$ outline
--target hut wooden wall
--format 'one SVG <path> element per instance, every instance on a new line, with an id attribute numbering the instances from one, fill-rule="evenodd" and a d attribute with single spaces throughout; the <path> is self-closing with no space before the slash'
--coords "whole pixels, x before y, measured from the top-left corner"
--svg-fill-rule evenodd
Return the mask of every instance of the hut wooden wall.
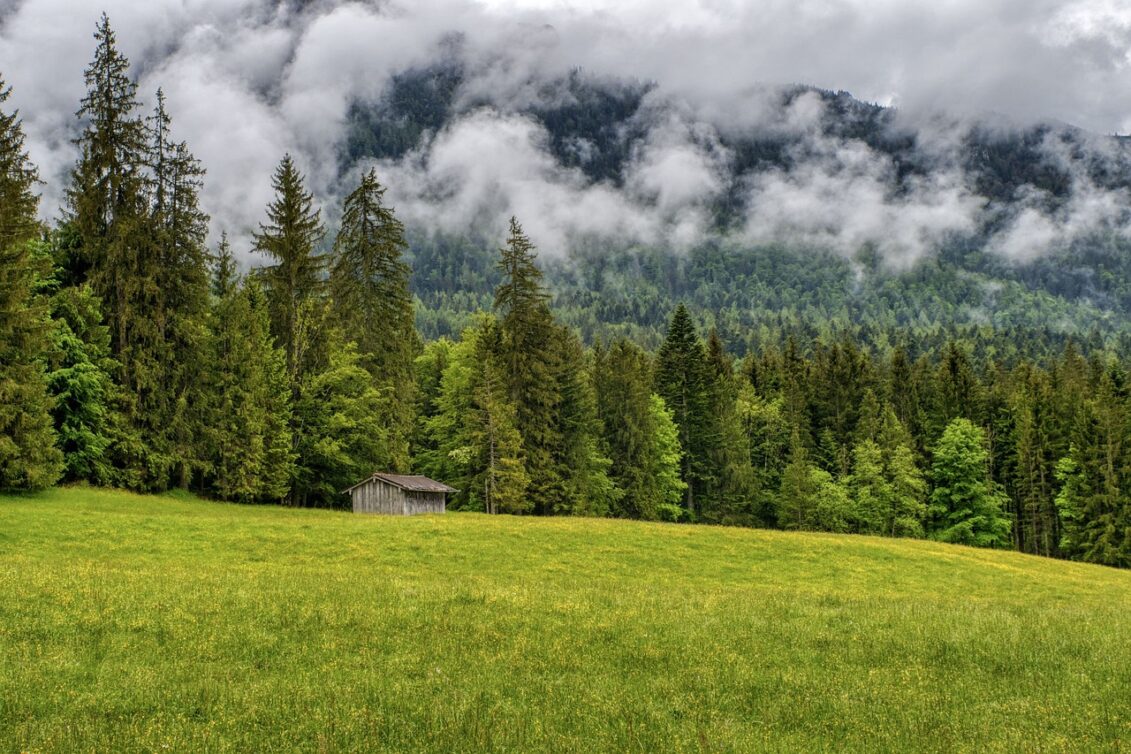
<path id="1" fill-rule="evenodd" d="M 351 492 L 352 508 L 355 513 L 376 513 L 396 515 L 406 515 L 445 512 L 445 494 L 432 492 L 411 492 L 379 480 L 372 480 L 356 488 Z"/>
<path id="2" fill-rule="evenodd" d="M 371 480 L 365 484 L 354 489 L 351 494 L 354 512 L 394 514 L 404 514 L 404 491 L 393 485 L 377 480 Z"/>
<path id="3" fill-rule="evenodd" d="M 405 506 L 404 513 L 408 515 L 428 513 L 445 513 L 445 494 L 434 492 L 405 492 Z"/>

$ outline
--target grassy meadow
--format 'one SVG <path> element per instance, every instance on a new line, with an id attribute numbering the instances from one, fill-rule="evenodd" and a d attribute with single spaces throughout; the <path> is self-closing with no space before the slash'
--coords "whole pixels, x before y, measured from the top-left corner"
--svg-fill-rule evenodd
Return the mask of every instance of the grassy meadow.
<path id="1" fill-rule="evenodd" d="M 75 487 L 24 497 L 0 497 L 0 752 L 211 751 L 682 751 L 686 752 L 827 751 L 1131 751 L 1131 572 L 926 542 L 585 519 L 539 519 L 460 514 L 411 518 L 364 517 L 337 512 L 225 505 L 178 495 L 147 497 Z"/>

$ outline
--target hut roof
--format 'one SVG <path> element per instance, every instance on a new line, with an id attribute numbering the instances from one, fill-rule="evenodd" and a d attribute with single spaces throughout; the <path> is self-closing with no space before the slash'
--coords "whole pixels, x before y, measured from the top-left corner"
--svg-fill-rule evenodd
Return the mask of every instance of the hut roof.
<path id="1" fill-rule="evenodd" d="M 453 493 L 458 491 L 453 488 L 423 476 L 415 475 L 400 475 L 376 472 L 369 477 L 344 491 L 349 492 L 373 480 L 380 480 L 398 487 L 406 491 L 421 492 L 436 492 Z"/>

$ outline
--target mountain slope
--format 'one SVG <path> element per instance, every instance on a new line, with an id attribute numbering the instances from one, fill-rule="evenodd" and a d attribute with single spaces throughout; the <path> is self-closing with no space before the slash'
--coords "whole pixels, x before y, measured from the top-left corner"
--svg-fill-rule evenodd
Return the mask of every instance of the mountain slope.
<path id="1" fill-rule="evenodd" d="M 675 300 L 684 300 L 740 351 L 752 346 L 750 333 L 783 317 L 804 328 L 855 327 L 928 330 L 987 325 L 1062 336 L 1098 332 L 1111 343 L 1131 323 L 1131 154 L 1126 139 L 1091 134 L 1064 124 L 1015 125 L 990 115 L 977 119 L 917 116 L 810 87 L 764 88 L 737 105 L 750 112 L 718 113 L 667 96 L 659 83 L 594 78 L 579 70 L 557 79 L 527 82 L 521 95 L 484 91 L 481 73 L 444 61 L 398 74 L 379 100 L 354 103 L 340 153 L 343 176 L 360 163 L 376 162 L 411 230 L 416 291 L 422 304 L 421 330 L 429 337 L 457 334 L 495 284 L 494 257 L 505 217 L 517 212 L 538 244 L 565 317 L 591 338 L 631 331 L 653 344 Z"/>
<path id="2" fill-rule="evenodd" d="M 37 751 L 110 750 L 502 750 L 1111 751 L 1129 741 L 1131 722 L 1124 703 L 1131 691 L 1131 573 L 1092 566 L 921 542 L 581 519 L 530 519 L 462 514 L 409 519 L 206 503 L 185 496 L 139 497 L 117 492 L 66 488 L 31 497 L 0 499 L 0 729 L 9 748 Z"/>

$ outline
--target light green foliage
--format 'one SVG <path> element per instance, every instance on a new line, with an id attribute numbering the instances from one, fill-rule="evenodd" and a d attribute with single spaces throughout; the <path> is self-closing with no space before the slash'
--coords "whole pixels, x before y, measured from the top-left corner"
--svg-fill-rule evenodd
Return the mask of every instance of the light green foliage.
<path id="1" fill-rule="evenodd" d="M 507 395 L 505 377 L 497 356 L 500 334 L 497 325 L 487 320 L 475 339 L 474 362 L 470 365 L 472 398 L 469 414 L 466 418 L 468 426 L 469 460 L 477 460 L 479 469 L 470 479 L 471 498 L 480 502 L 471 506 L 489 513 L 523 513 L 531 510 L 532 504 L 526 495 L 529 484 L 521 435 L 517 428 L 516 410 Z"/>
<path id="2" fill-rule="evenodd" d="M 447 481 L 461 492 L 452 499 L 452 506 L 493 513 L 525 513 L 534 505 L 526 494 L 530 481 L 526 468 L 526 456 L 517 424 L 516 410 L 508 395 L 504 368 L 499 356 L 501 333 L 498 323 L 492 317 L 484 317 L 477 326 L 465 332 L 461 342 L 444 353 L 446 362 L 435 403 L 436 411 L 427 424 L 432 448 L 423 458 L 422 469 L 435 478 Z"/>
<path id="3" fill-rule="evenodd" d="M 1126 699 L 1131 697 L 1131 572 L 928 542 L 572 518 L 521 519 L 460 513 L 404 518 L 199 502 L 183 495 L 150 498 L 78 488 L 0 500 L 0 612 L 0 731 L 13 752 L 172 751 L 701 752 L 1115 752 L 1126 743 Z"/>
<path id="4" fill-rule="evenodd" d="M 930 496 L 930 511 L 933 521 L 932 536 L 942 541 L 985 547 L 1002 547 L 1009 545 L 1010 521 L 1004 510 L 1005 496 L 1000 487 L 989 477 L 987 465 L 988 457 L 983 431 L 965 418 L 957 418 L 948 424 L 934 449 L 931 479 L 933 487 Z"/>
<path id="5" fill-rule="evenodd" d="M 808 450 L 802 441 L 798 431 L 794 430 L 790 442 L 789 460 L 782 473 L 776 505 L 776 517 L 778 526 L 784 529 L 791 530 L 813 529 L 816 525 L 816 498 L 818 494 L 821 478 L 813 473 L 816 469 L 811 463 Z"/>
<path id="6" fill-rule="evenodd" d="M 736 400 L 736 411 L 741 427 L 746 435 L 751 457 L 751 467 L 754 479 L 753 501 L 751 507 L 755 522 L 769 526 L 776 521 L 776 497 L 781 484 L 782 459 L 790 450 L 791 430 L 781 398 L 766 399 L 758 395 L 753 385 L 745 384 L 740 387 Z"/>
<path id="7" fill-rule="evenodd" d="M 686 485 L 680 477 L 681 450 L 679 444 L 679 432 L 671 413 L 666 407 L 661 396 L 653 394 L 649 397 L 649 412 L 651 427 L 651 438 L 645 471 L 658 506 L 678 506 L 686 490 Z"/>
<path id="8" fill-rule="evenodd" d="M 812 507 L 814 515 L 812 528 L 821 531 L 843 533 L 853 531 L 856 526 L 857 512 L 847 489 L 828 472 L 819 468 L 812 468 L 810 472 L 811 479 L 810 484 L 814 497 Z"/>
<path id="9" fill-rule="evenodd" d="M 857 433 L 863 438 L 853 447 L 852 472 L 846 481 L 853 498 L 853 532 L 891 536 L 923 536 L 923 521 L 926 515 L 926 484 L 916 462 L 914 453 L 909 446 L 910 439 L 890 406 L 883 410 L 882 417 L 873 413 L 872 406 L 878 411 L 878 404 L 868 402 L 865 412 L 867 429 Z"/>

